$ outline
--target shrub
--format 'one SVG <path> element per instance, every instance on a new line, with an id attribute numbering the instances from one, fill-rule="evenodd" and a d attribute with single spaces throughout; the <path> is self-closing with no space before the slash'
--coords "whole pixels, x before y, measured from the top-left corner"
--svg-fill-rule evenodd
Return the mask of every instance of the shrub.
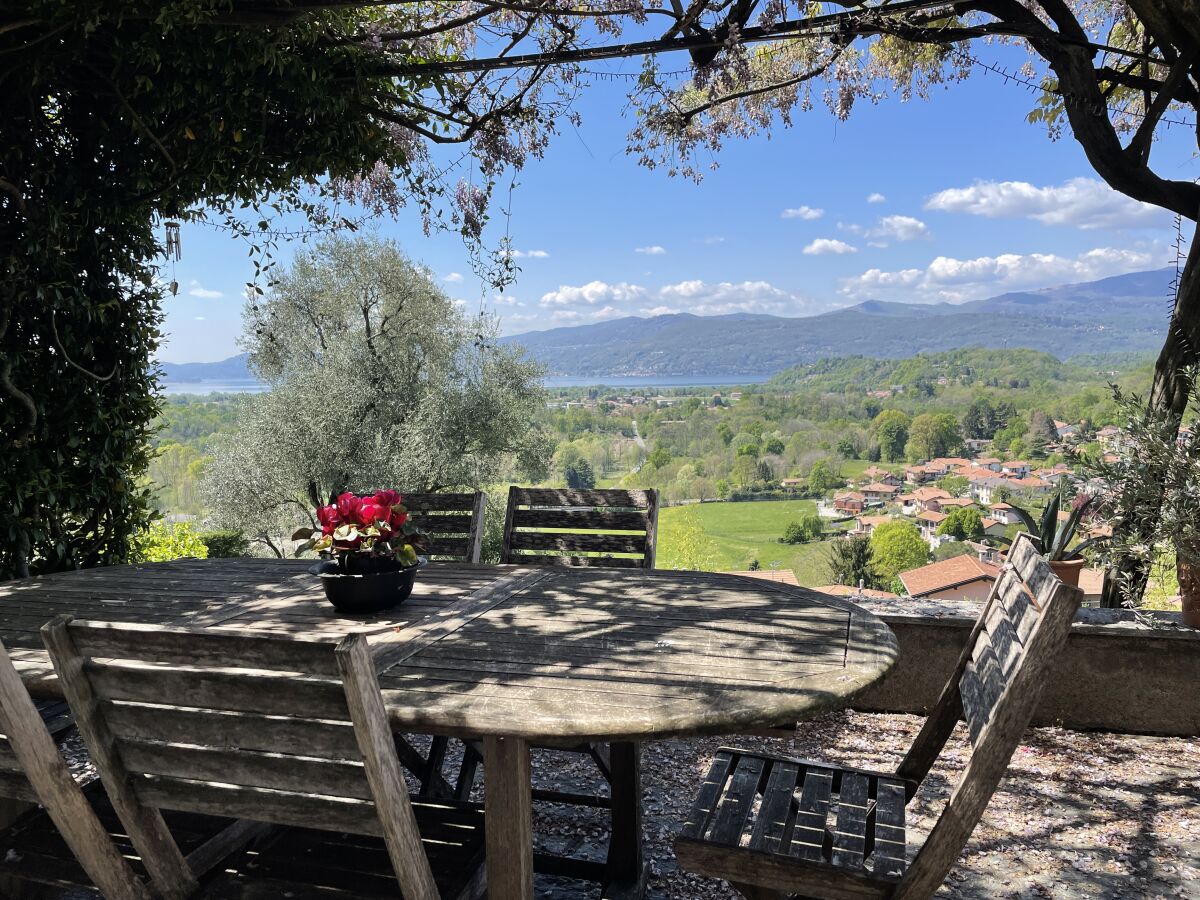
<path id="1" fill-rule="evenodd" d="M 207 558 L 228 558 L 243 557 L 249 555 L 249 542 L 241 531 L 225 529 L 227 530 L 213 530 L 200 533 L 199 538 L 204 544 L 207 549 Z"/>
<path id="2" fill-rule="evenodd" d="M 177 523 L 155 522 L 146 529 L 135 534 L 132 543 L 132 559 L 136 562 L 163 562 L 183 558 L 195 558 L 202 559 L 208 557 L 208 548 L 193 525 L 185 522 Z"/>

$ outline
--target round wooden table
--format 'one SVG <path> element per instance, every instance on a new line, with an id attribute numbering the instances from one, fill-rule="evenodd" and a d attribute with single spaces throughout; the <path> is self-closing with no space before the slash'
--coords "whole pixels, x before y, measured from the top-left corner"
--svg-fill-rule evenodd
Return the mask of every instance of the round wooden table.
<path id="1" fill-rule="evenodd" d="M 489 896 L 494 900 L 532 897 L 533 857 L 529 745 L 569 745 L 587 741 L 611 742 L 613 828 L 606 876 L 611 896 L 636 895 L 643 884 L 638 746 L 644 740 L 707 734 L 737 734 L 790 723 L 846 704 L 853 695 L 880 678 L 896 660 L 896 638 L 881 620 L 843 599 L 770 581 L 713 573 L 592 568 L 432 565 L 422 572 L 412 600 L 387 613 L 364 619 L 342 618 L 327 604 L 303 561 L 208 560 L 94 570 L 0 584 L 0 632 L 33 694 L 56 696 L 53 673 L 35 630 L 59 612 L 99 620 L 159 622 L 224 630 L 265 630 L 307 635 L 368 631 L 390 720 L 396 730 L 483 739 L 488 860 Z"/>

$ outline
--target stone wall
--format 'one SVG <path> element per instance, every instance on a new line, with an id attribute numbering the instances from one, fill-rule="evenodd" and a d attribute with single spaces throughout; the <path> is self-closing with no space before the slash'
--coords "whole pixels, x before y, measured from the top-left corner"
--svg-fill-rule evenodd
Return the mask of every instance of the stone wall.
<path id="1" fill-rule="evenodd" d="M 1045 690 L 1034 724 L 1056 724 L 1071 728 L 1172 735 L 1200 735 L 1200 630 L 1182 627 L 1178 613 L 1155 613 L 1153 627 L 1138 621 L 1132 612 L 1121 610 L 1080 609 L 1065 652 Z M 897 636 L 900 652 L 898 662 L 886 677 L 853 700 L 853 708 L 866 711 L 928 713 L 951 674 L 982 604 L 975 602 L 850 599 L 886 620 Z"/>

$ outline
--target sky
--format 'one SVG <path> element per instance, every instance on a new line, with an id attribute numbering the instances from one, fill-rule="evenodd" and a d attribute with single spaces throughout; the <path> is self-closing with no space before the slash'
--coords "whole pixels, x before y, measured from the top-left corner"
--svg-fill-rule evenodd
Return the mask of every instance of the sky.
<path id="1" fill-rule="evenodd" d="M 1025 122 L 1036 101 L 1026 90 L 980 69 L 965 83 L 935 89 L 931 99 L 857 105 L 848 121 L 840 122 L 820 106 L 765 136 L 728 143 L 700 184 L 643 167 L 624 151 L 632 119 L 621 80 L 596 83 L 580 98 L 581 127 L 565 126 L 542 160 L 531 160 L 518 177 L 507 227 L 520 269 L 516 282 L 499 294 L 473 274 L 468 250 L 456 234 L 425 236 L 414 211 L 371 226 L 429 268 L 452 297 L 499 314 L 504 334 L 583 324 L 626 315 L 759 313 L 810 316 L 870 299 L 912 302 L 961 302 L 1017 289 L 1033 289 L 1173 265 L 1174 224 L 1169 214 L 1114 193 L 1097 179 L 1079 146 L 1068 136 L 1051 142 L 1043 126 Z M 246 246 L 214 228 L 196 225 L 182 229 L 182 260 L 162 270 L 181 287 L 165 304 L 167 340 L 159 358 L 169 362 L 214 361 L 236 354 L 245 284 L 254 274 Z M 1200 174 L 1186 127 L 1166 130 L 1152 157 L 1167 178 L 1193 178 Z M 303 245 L 283 245 L 277 255 L 285 261 Z M 637 72 L 637 61 L 630 60 L 609 70 Z"/>

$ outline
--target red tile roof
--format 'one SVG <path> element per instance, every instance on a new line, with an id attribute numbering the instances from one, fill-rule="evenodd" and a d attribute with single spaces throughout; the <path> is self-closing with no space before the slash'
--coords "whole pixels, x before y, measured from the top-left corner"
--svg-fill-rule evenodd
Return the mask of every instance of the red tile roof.
<path id="1" fill-rule="evenodd" d="M 1000 567 L 982 562 L 972 555 L 964 555 L 933 563 L 916 569 L 900 573 L 899 577 L 910 595 L 914 597 L 928 596 L 937 592 L 972 583 L 981 580 L 994 581 L 999 577 Z"/>

